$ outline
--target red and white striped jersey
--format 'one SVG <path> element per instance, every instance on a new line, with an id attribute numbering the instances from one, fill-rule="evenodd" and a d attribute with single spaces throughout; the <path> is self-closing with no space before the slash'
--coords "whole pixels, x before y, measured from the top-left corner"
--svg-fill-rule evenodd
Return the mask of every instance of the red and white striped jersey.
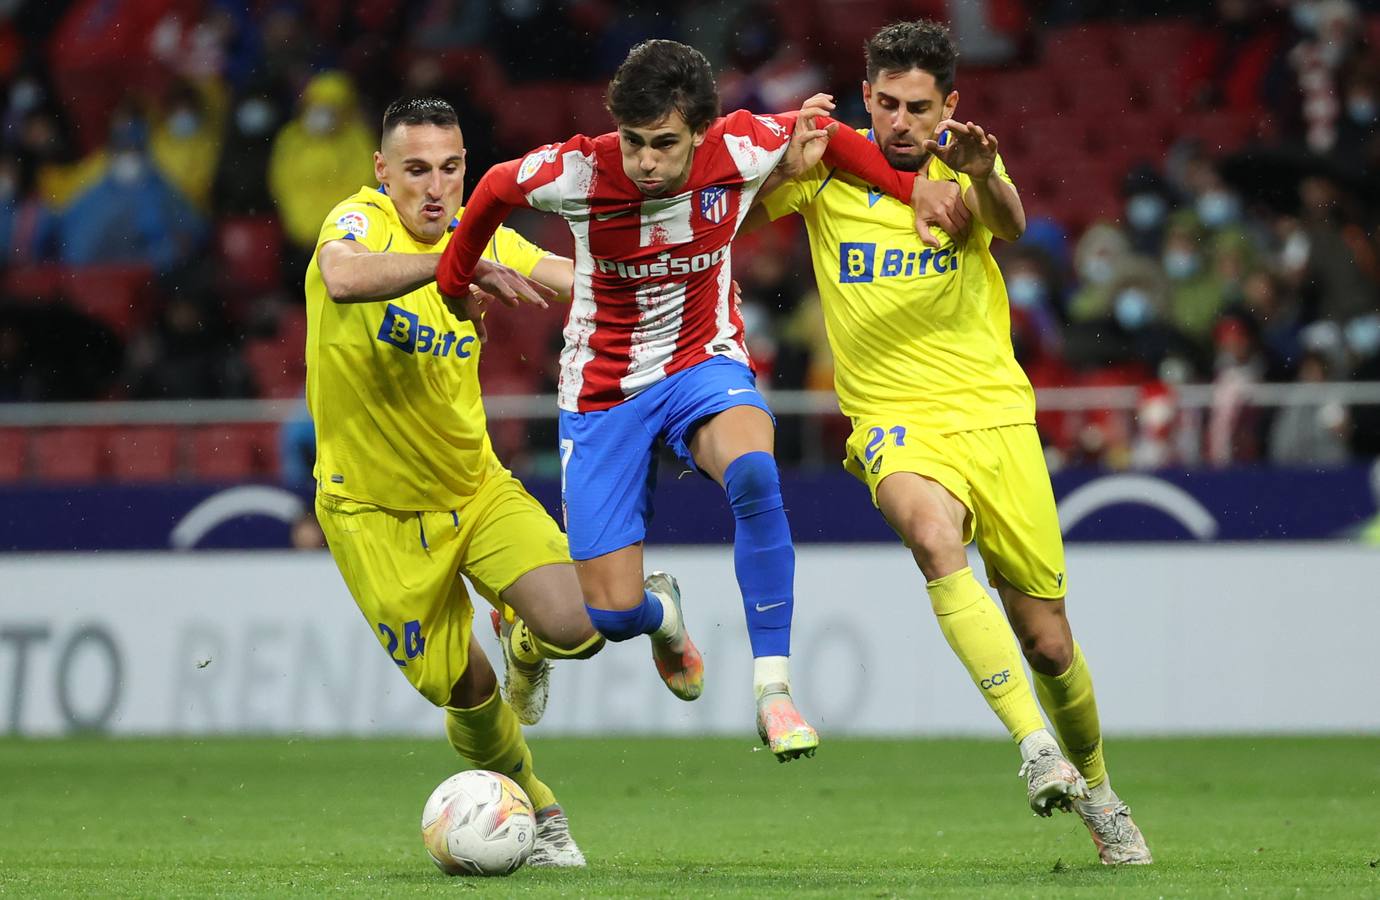
<path id="1" fill-rule="evenodd" d="M 563 216 L 575 237 L 575 284 L 564 335 L 558 398 L 561 409 L 585 412 L 613 407 L 669 376 L 717 355 L 751 364 L 744 344 L 742 319 L 733 302 L 731 287 L 731 243 L 761 186 L 788 148 L 794 116 L 755 115 L 741 110 L 713 122 L 695 153 L 687 183 L 679 194 L 662 198 L 647 198 L 624 173 L 617 133 L 593 138 L 581 136 L 531 152 L 516 169 L 514 181 L 530 206 Z"/>
<path id="2" fill-rule="evenodd" d="M 611 408 L 675 373 L 718 355 L 749 363 L 740 316 L 731 297 L 731 244 L 758 191 L 789 148 L 796 113 L 757 115 L 740 110 L 714 121 L 694 155 L 687 183 L 677 196 L 647 198 L 623 171 L 618 135 L 582 136 L 534 150 L 525 157 L 492 167 L 479 183 L 437 268 L 437 285 L 445 296 L 465 297 L 484 247 L 509 211 L 524 204 L 563 216 L 576 238 L 573 300 L 565 328 L 558 401 L 563 410 L 582 412 Z M 861 134 L 836 128 L 823 153 L 823 162 L 853 174 L 890 195 L 909 202 L 916 175 L 892 170 L 879 150 Z M 816 116 L 815 128 L 829 128 L 833 120 Z"/>

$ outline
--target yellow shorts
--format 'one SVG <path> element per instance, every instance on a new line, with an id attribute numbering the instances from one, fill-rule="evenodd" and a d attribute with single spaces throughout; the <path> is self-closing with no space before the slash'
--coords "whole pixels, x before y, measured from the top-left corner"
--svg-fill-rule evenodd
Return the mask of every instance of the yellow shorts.
<path id="1" fill-rule="evenodd" d="M 397 511 L 317 493 L 316 512 L 332 554 L 350 592 L 384 648 L 412 685 L 434 705 L 445 706 L 467 665 L 474 610 L 461 574 L 495 607 L 502 609 L 500 595 L 523 574 L 545 565 L 571 562 L 566 538 L 551 517 L 511 473 L 503 470 L 488 478 L 470 502 L 460 510 L 439 512 Z"/>
<path id="2" fill-rule="evenodd" d="M 938 482 L 968 509 L 964 543 L 976 539 L 990 582 L 995 586 L 998 574 L 1011 586 L 1031 596 L 1046 599 L 1063 599 L 1067 590 L 1062 536 L 1048 471 L 1036 428 L 1032 425 L 1015 425 L 945 434 L 908 426 L 903 415 L 857 417 L 848 443 L 844 467 L 867 484 L 876 505 L 878 485 L 894 472 L 911 472 Z"/>

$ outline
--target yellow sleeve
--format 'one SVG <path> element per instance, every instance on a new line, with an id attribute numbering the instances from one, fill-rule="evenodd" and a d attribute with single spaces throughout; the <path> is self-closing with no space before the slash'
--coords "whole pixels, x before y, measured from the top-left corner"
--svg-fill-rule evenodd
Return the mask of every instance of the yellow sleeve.
<path id="1" fill-rule="evenodd" d="M 761 201 L 771 220 L 776 220 L 792 213 L 800 212 L 810 204 L 830 174 L 823 164 L 819 163 L 807 171 L 793 178 L 789 179 Z"/>
<path id="2" fill-rule="evenodd" d="M 938 159 L 935 158 L 929 172 L 931 180 L 956 180 L 964 194 L 971 186 L 971 179 L 968 175 L 961 173 L 956 173 Z M 1002 157 L 998 154 L 994 162 L 994 174 L 1014 187 L 1014 183 L 1005 166 Z"/>
<path id="3" fill-rule="evenodd" d="M 328 241 L 340 239 L 356 240 L 371 251 L 378 252 L 386 250 L 391 242 L 391 236 L 388 232 L 388 220 L 380 207 L 365 200 L 352 198 L 337 205 L 327 217 L 315 242 L 318 247 Z"/>
<path id="4" fill-rule="evenodd" d="M 505 226 L 500 226 L 483 254 L 483 257 L 511 268 L 523 275 L 530 277 L 532 270 L 541 259 L 548 255 L 547 251 L 529 241 L 517 232 Z"/>

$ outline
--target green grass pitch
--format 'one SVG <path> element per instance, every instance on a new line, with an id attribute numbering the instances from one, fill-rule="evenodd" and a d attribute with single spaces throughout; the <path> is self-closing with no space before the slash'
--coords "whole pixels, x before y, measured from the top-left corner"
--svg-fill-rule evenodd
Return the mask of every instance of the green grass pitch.
<path id="1" fill-rule="evenodd" d="M 1081 823 L 1071 815 L 1039 820 L 1028 813 L 1012 747 L 986 741 L 826 740 L 817 759 L 781 765 L 743 739 L 533 739 L 538 768 L 564 803 L 591 865 L 584 871 L 521 870 L 505 880 L 447 878 L 434 869 L 420 845 L 418 817 L 430 788 L 460 767 L 439 732 L 435 741 L 277 739 L 0 741 L 0 893 L 27 896 L 77 892 L 94 895 L 316 894 L 682 897 L 1025 897 L 1380 896 L 1380 737 L 1114 740 L 1108 748 L 1113 773 L 1158 857 L 1153 867 L 1115 870 L 1100 867 Z"/>

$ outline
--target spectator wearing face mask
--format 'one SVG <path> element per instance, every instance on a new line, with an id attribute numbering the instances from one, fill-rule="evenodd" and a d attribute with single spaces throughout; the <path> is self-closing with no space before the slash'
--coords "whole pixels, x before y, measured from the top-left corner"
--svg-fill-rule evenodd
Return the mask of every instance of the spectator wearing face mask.
<path id="1" fill-rule="evenodd" d="M 182 194 L 204 212 L 210 208 L 212 187 L 222 149 L 227 91 L 218 78 L 209 77 L 197 83 L 185 80 L 176 82 L 169 92 L 164 108 L 151 132 L 150 147 L 152 157 L 164 174 Z"/>
<path id="2" fill-rule="evenodd" d="M 1166 233 L 1161 261 L 1170 285 L 1169 321 L 1180 331 L 1191 339 L 1205 344 L 1208 340 L 1217 317 L 1225 305 L 1225 294 L 1219 281 L 1206 264 L 1205 249 L 1206 238 L 1196 214 L 1185 211 L 1171 217 Z"/>
<path id="3" fill-rule="evenodd" d="M 1071 364 L 1084 372 L 1120 373 L 1120 383 L 1141 383 L 1153 377 L 1170 357 L 1197 361 L 1198 357 L 1189 342 L 1165 317 L 1169 299 L 1169 287 L 1161 268 L 1148 257 L 1129 256 L 1119 265 L 1108 285 L 1110 301 L 1104 317 L 1071 327 L 1066 340 L 1066 354 Z M 1116 380 L 1103 378 L 1105 384 Z"/>
<path id="4" fill-rule="evenodd" d="M 17 156 L 0 154 L 0 270 L 13 266 L 30 264 L 46 261 L 55 251 L 57 217 L 52 210 L 33 189 Z"/>
<path id="5" fill-rule="evenodd" d="M 297 118 L 286 124 L 274 140 L 269 163 L 268 182 L 286 236 L 300 251 L 312 250 L 323 219 L 339 198 L 374 182 L 372 156 L 377 143 L 363 123 L 356 106 L 355 92 L 347 76 L 336 71 L 316 75 L 303 91 Z"/>
<path id="6" fill-rule="evenodd" d="M 1257 460 L 1260 454 L 1261 423 L 1260 412 L 1250 401 L 1250 389 L 1263 378 L 1265 367 L 1255 324 L 1248 315 L 1231 313 L 1222 317 L 1213 328 L 1215 356 L 1211 403 L 1207 424 L 1206 457 L 1210 464 L 1220 467 Z"/>
<path id="7" fill-rule="evenodd" d="M 265 86 L 248 88 L 234 106 L 227 123 L 225 143 L 214 187 L 215 206 L 220 213 L 234 215 L 260 215 L 274 211 L 274 202 L 268 190 L 267 172 L 274 138 L 282 119 L 281 107 Z"/>
<path id="8" fill-rule="evenodd" d="M 1155 171 L 1147 166 L 1142 166 L 1128 174 L 1123 184 L 1125 231 L 1133 252 L 1146 255 L 1156 255 L 1162 245 L 1165 224 L 1171 207 L 1171 196 L 1169 188 Z"/>
<path id="9" fill-rule="evenodd" d="M 64 212 L 61 224 L 60 261 L 67 265 L 126 263 L 147 265 L 163 274 L 186 262 L 199 249 L 206 231 L 206 223 L 188 201 L 162 176 L 148 154 L 146 125 L 138 117 L 124 116 L 113 126 L 106 154 L 107 164 L 103 176 L 76 197 Z"/>
<path id="10" fill-rule="evenodd" d="M 1089 228 L 1078 242 L 1074 257 L 1078 288 L 1069 301 L 1068 314 L 1070 321 L 1086 322 L 1103 318 L 1110 311 L 1111 297 L 1111 283 L 1121 263 L 1128 257 L 1130 250 L 1128 241 L 1120 229 L 1111 224 L 1099 223 Z"/>

